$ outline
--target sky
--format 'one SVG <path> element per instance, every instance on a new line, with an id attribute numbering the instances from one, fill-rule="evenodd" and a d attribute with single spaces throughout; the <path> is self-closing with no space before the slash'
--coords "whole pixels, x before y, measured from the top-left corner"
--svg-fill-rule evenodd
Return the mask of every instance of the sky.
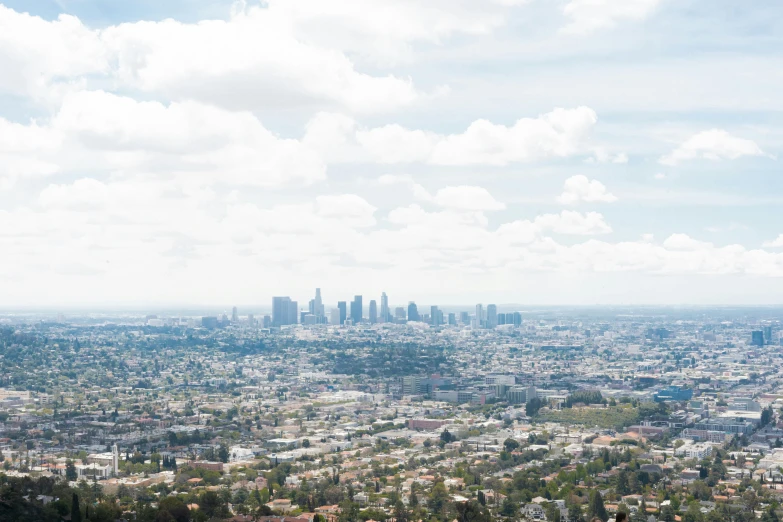
<path id="1" fill-rule="evenodd" d="M 320 286 L 327 306 L 363 293 L 366 302 L 386 291 L 392 304 L 520 303 L 548 305 L 637 304 L 749 305 L 783 303 L 783 5 L 779 1 L 687 0 L 280 0 L 234 2 L 213 0 L 0 0 L 0 307 L 242 304 L 268 303 L 275 294 L 306 302 Z"/>

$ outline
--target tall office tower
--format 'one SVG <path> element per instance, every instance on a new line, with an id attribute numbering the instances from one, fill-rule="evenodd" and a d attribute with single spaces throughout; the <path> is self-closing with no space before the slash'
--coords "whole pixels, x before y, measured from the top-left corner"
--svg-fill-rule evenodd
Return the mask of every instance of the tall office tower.
<path id="1" fill-rule="evenodd" d="M 377 311 L 377 305 L 375 300 L 371 300 L 369 304 L 369 321 L 373 324 L 378 322 Z"/>
<path id="2" fill-rule="evenodd" d="M 380 318 L 380 322 L 391 322 L 391 316 L 388 303 L 388 298 L 387 294 L 383 291 L 381 298 Z"/>
<path id="3" fill-rule="evenodd" d="M 449 313 L 448 316 L 448 324 L 453 326 L 457 324 L 456 315 L 455 313 Z"/>
<path id="4" fill-rule="evenodd" d="M 268 315 L 264 315 L 262 322 L 263 326 L 263 328 L 270 328 L 272 325 L 272 317 Z"/>
<path id="5" fill-rule="evenodd" d="M 394 318 L 396 323 L 404 323 L 406 320 L 406 309 L 403 307 L 396 307 L 395 312 L 395 316 Z"/>
<path id="6" fill-rule="evenodd" d="M 232 309 L 232 316 L 231 321 L 234 323 L 238 323 L 239 319 L 238 312 L 238 310 L 236 306 L 235 305 Z"/>
<path id="7" fill-rule="evenodd" d="M 493 304 L 489 304 L 487 307 L 487 312 L 486 327 L 491 329 L 495 328 L 498 324 L 498 319 L 497 306 Z"/>
<path id="8" fill-rule="evenodd" d="M 431 306 L 430 311 L 430 324 L 433 326 L 440 326 L 440 315 L 439 310 L 437 306 Z"/>
<path id="9" fill-rule="evenodd" d="M 290 297 L 286 296 L 281 296 L 277 297 L 273 297 L 272 326 L 282 326 L 291 324 L 291 319 L 289 319 L 291 311 L 291 305 L 292 303 Z M 295 310 L 294 312 L 294 318 L 295 316 Z"/>
<path id="10" fill-rule="evenodd" d="M 513 316 L 513 320 L 510 322 L 516 327 L 518 327 L 522 325 L 522 317 L 520 312 L 514 312 L 512 318 Z M 507 318 L 507 324 L 508 322 L 508 316 Z M 506 316 L 510 315 L 512 314 L 506 314 L 508 315 Z"/>
<path id="11" fill-rule="evenodd" d="M 772 326 L 764 326 L 763 329 L 763 336 L 766 343 L 767 344 L 771 344 L 772 342 Z"/>
<path id="12" fill-rule="evenodd" d="M 340 319 L 339 320 L 339 324 L 341 325 L 345 324 L 345 322 L 347 318 L 347 303 L 344 301 L 339 301 L 338 303 L 339 315 Z"/>
<path id="13" fill-rule="evenodd" d="M 353 323 L 355 325 L 359 324 L 362 320 L 363 315 L 363 311 L 362 296 L 357 294 L 354 299 L 351 303 L 350 312 L 350 316 Z"/>
<path id="14" fill-rule="evenodd" d="M 464 312 L 460 312 L 460 323 L 464 325 L 468 325 L 470 323 L 470 319 L 469 312 L 463 311 Z"/>
<path id="15" fill-rule="evenodd" d="M 340 325 L 340 309 L 338 308 L 332 308 L 330 314 L 330 323 L 333 325 Z"/>
<path id="16" fill-rule="evenodd" d="M 418 311 L 417 306 L 414 301 L 410 301 L 408 306 L 407 319 L 409 321 L 419 321 L 420 317 Z"/>
<path id="17" fill-rule="evenodd" d="M 476 328 L 480 328 L 484 326 L 485 323 L 484 320 L 485 319 L 483 305 L 478 303 L 476 306 L 475 317 L 474 319 Z"/>
<path id="18" fill-rule="evenodd" d="M 247 319 L 248 324 L 251 326 L 255 326 L 256 324 L 255 319 L 253 314 L 248 314 Z"/>
<path id="19" fill-rule="evenodd" d="M 498 319 L 497 324 L 500 325 L 505 325 L 506 323 L 506 318 L 507 314 L 503 313 L 501 313 L 497 315 Z"/>
<path id="20" fill-rule="evenodd" d="M 321 295 L 321 291 L 320 288 L 316 288 L 316 292 L 314 302 L 314 309 L 313 314 L 318 319 L 317 322 L 322 322 L 325 315 L 325 311 Z"/>
<path id="21" fill-rule="evenodd" d="M 756 346 L 763 346 L 764 344 L 764 338 L 763 331 L 752 331 L 752 334 L 751 345 Z"/>
<path id="22" fill-rule="evenodd" d="M 290 301 L 289 316 L 290 324 L 298 324 L 298 301 Z"/>

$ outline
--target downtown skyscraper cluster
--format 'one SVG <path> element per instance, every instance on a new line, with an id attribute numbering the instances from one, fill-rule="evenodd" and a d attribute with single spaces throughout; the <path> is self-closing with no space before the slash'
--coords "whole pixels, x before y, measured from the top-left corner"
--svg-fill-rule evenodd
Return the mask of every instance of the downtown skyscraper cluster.
<path id="1" fill-rule="evenodd" d="M 336 307 L 332 308 L 329 315 L 326 314 L 320 288 L 316 288 L 314 299 L 310 299 L 307 311 L 298 309 L 298 303 L 287 296 L 273 297 L 272 316 L 269 321 L 265 321 L 265 326 L 279 327 L 297 324 L 312 325 L 322 324 L 343 325 L 356 325 L 361 324 L 423 322 L 435 327 L 460 324 L 476 329 L 482 328 L 493 329 L 499 326 L 509 325 L 516 327 L 522 324 L 521 312 L 499 313 L 496 304 L 488 304 L 485 309 L 484 304 L 477 304 L 473 315 L 466 311 L 445 314 L 438 305 L 430 306 L 428 314 L 420 312 L 416 303 L 412 301 L 405 307 L 397 307 L 392 314 L 387 293 L 382 292 L 379 308 L 376 300 L 370 300 L 367 309 L 368 313 L 365 317 L 363 295 L 355 295 L 352 301 L 338 301 Z"/>

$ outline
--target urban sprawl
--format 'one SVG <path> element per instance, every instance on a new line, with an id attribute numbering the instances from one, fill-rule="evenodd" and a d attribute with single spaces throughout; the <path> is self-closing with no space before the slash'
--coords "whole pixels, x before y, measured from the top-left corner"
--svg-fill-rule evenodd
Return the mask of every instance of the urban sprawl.
<path id="1" fill-rule="evenodd" d="M 783 351 L 779 308 L 542 308 L 481 304 L 469 307 L 390 306 L 386 294 L 365 304 L 361 295 L 326 309 L 319 289 L 305 308 L 289 297 L 273 297 L 271 308 L 215 314 L 71 313 L 0 313 L 0 520 L 186 522 L 211 520 L 297 522 L 526 521 L 569 522 L 607 520 L 623 512 L 633 522 L 776 521 L 783 515 Z"/>

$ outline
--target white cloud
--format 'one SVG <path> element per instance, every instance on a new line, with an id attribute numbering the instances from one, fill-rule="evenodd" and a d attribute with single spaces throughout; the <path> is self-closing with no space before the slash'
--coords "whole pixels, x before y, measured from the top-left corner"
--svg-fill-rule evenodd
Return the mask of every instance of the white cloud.
<path id="1" fill-rule="evenodd" d="M 11 186 L 17 181 L 62 172 L 85 170 L 120 173 L 126 176 L 154 173 L 166 176 L 181 175 L 204 182 L 272 187 L 296 184 L 311 184 L 326 178 L 326 166 L 311 135 L 307 146 L 297 140 L 276 137 L 250 112 L 232 112 L 191 101 L 165 105 L 157 102 L 144 102 L 100 91 L 82 91 L 66 94 L 59 112 L 45 125 L 34 123 L 27 125 L 13 124 L 0 118 L 0 155 L 6 160 L 0 168 L 0 185 Z"/>
<path id="2" fill-rule="evenodd" d="M 563 193 L 556 199 L 562 204 L 568 205 L 577 203 L 581 201 L 588 202 L 612 202 L 617 201 L 617 197 L 607 191 L 606 187 L 599 180 L 589 180 L 585 175 L 576 175 L 567 179 L 564 183 L 564 188 Z"/>
<path id="3" fill-rule="evenodd" d="M 723 129 L 712 129 L 695 134 L 689 138 L 669 154 L 659 159 L 660 163 L 665 165 L 674 166 L 684 161 L 702 158 L 715 161 L 724 159 L 733 160 L 745 156 L 761 156 L 766 155 L 754 141 L 733 136 Z"/>
<path id="4" fill-rule="evenodd" d="M 611 28 L 622 22 L 630 22 L 642 20 L 650 16 L 661 2 L 661 0 L 570 0 L 563 8 L 563 13 L 570 21 L 561 32 L 581 35 L 591 33 L 601 29 Z"/>
<path id="5" fill-rule="evenodd" d="M 762 246 L 766 248 L 779 248 L 783 247 L 783 234 L 780 234 L 776 239 L 764 242 Z"/>
<path id="6" fill-rule="evenodd" d="M 543 230 L 549 230 L 558 234 L 575 235 L 598 235 L 611 233 L 612 229 L 605 221 L 602 214 L 594 212 L 588 212 L 584 214 L 574 211 L 563 210 L 560 214 L 545 214 L 537 217 L 533 222 Z"/>
<path id="7" fill-rule="evenodd" d="M 76 17 L 64 16 L 51 22 L 0 6 L 0 68 L 4 72 L 0 80 L 0 91 L 42 98 L 57 97 L 60 90 L 85 86 L 91 76 L 113 79 L 125 88 L 134 88 L 178 101 L 197 100 L 235 110 L 254 110 L 262 108 L 319 104 L 340 107 L 359 113 L 383 112 L 413 103 L 422 95 L 414 88 L 410 79 L 391 76 L 374 76 L 358 71 L 346 55 L 333 47 L 322 47 L 303 37 L 288 13 L 283 10 L 255 6 L 237 10 L 226 20 L 206 20 L 191 24 L 169 19 L 158 22 L 143 21 L 112 26 L 99 30 L 89 30 Z"/>
<path id="8" fill-rule="evenodd" d="M 484 211 L 501 210 L 505 208 L 505 204 L 496 200 L 485 188 L 476 186 L 456 186 L 454 187 L 448 187 L 438 190 L 432 199 L 434 203 L 442 207 L 451 209 L 469 211 Z"/>
<path id="9" fill-rule="evenodd" d="M 513 162 L 533 161 L 550 157 L 563 157 L 575 154 L 581 151 L 584 140 L 597 121 L 596 112 L 586 106 L 575 109 L 556 109 L 537 118 L 524 118 L 519 120 L 511 127 L 497 125 L 485 120 L 474 121 L 462 135 L 451 135 L 440 141 L 433 152 L 431 163 L 445 165 L 467 165 L 482 164 L 503 166 Z"/>
<path id="10" fill-rule="evenodd" d="M 424 2 L 413 0 L 343 0 L 329 4 L 319 0 L 272 0 L 268 2 L 270 17 L 288 22 L 299 39 L 327 47 L 339 49 L 366 61 L 377 63 L 393 63 L 410 59 L 412 54 L 412 47 L 417 44 L 441 45 L 452 36 L 489 34 L 506 23 L 507 8 L 523 4 L 529 0 L 490 0 L 478 3 L 467 0 L 431 0 Z"/>
<path id="11" fill-rule="evenodd" d="M 704 249 L 709 249 L 713 246 L 711 243 L 699 241 L 692 238 L 686 234 L 676 233 L 671 235 L 664 241 L 663 246 L 668 249 L 676 251 L 694 251 Z"/>
<path id="12" fill-rule="evenodd" d="M 363 147 L 378 161 L 382 163 L 425 162 L 429 160 L 436 145 L 442 138 L 435 134 L 420 130 L 409 130 L 399 125 L 393 124 L 382 127 L 356 132 L 356 140 Z"/>
<path id="13" fill-rule="evenodd" d="M 353 194 L 344 194 L 342 195 L 324 195 L 316 197 L 316 210 L 318 215 L 328 218 L 337 218 L 358 227 L 369 227 L 377 224 L 373 215 L 376 208 L 360 196 Z"/>
<path id="14" fill-rule="evenodd" d="M 50 22 L 0 5 L 0 88 L 0 92 L 7 92 L 17 95 L 38 98 L 48 98 L 52 88 L 58 85 L 67 87 L 70 82 L 78 82 L 79 76 L 107 72 L 109 64 L 105 48 L 100 41 L 98 32 L 87 29 L 75 16 L 61 15 L 55 20 Z"/>
<path id="15" fill-rule="evenodd" d="M 440 135 L 420 130 L 410 130 L 398 125 L 393 125 L 357 132 L 357 140 L 376 160 L 385 163 L 422 162 L 438 165 L 485 165 L 504 166 L 510 163 L 535 161 L 555 157 L 566 157 L 583 152 L 586 139 L 597 121 L 596 113 L 586 106 L 573 109 L 559 108 L 535 118 L 522 118 L 510 127 L 492 123 L 486 120 L 475 120 L 462 134 Z"/>

